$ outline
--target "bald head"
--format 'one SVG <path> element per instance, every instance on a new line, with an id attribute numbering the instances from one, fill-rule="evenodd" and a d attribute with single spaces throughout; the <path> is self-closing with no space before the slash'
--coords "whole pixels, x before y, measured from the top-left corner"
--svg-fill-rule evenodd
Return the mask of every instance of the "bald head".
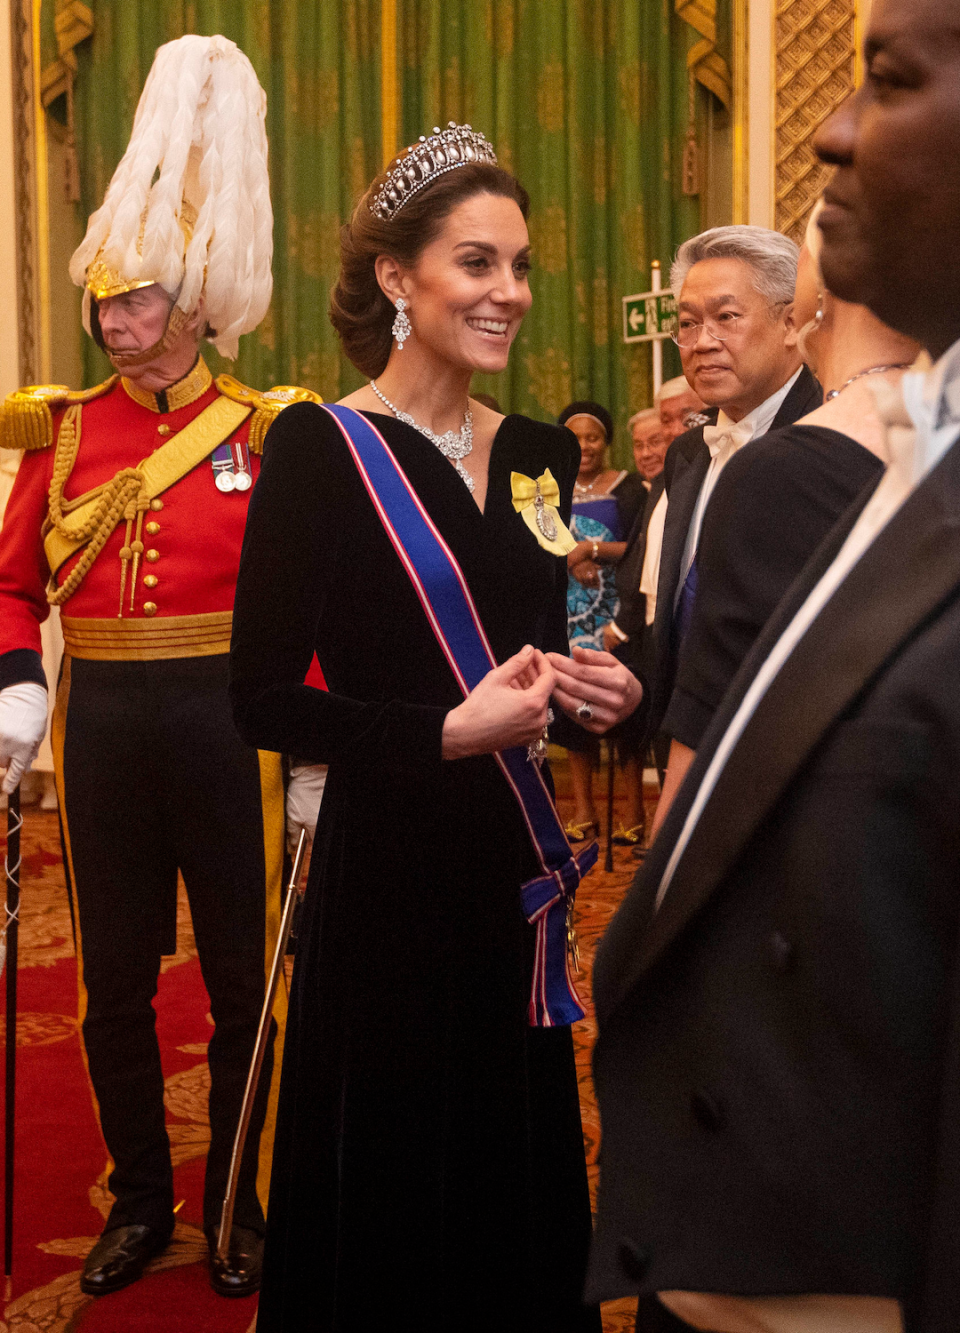
<path id="1" fill-rule="evenodd" d="M 936 357 L 960 337 L 960 113 L 960 0 L 875 0 L 865 44 L 866 76 L 863 86 L 825 123 L 816 140 L 820 157 L 837 168 L 819 221 L 824 239 L 821 267 L 829 289 L 844 300 L 868 305 L 882 321 L 920 341 Z"/>

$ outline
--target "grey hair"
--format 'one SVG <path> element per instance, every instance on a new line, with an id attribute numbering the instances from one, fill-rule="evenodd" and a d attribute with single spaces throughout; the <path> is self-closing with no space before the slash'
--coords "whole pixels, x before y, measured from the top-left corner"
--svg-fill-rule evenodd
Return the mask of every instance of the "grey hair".
<path id="1" fill-rule="evenodd" d="M 670 271 L 670 287 L 678 298 L 691 268 L 697 263 L 712 258 L 733 258 L 741 260 L 752 268 L 754 288 L 773 305 L 790 303 L 794 300 L 799 249 L 793 240 L 778 232 L 757 226 L 733 225 L 713 228 L 686 241 L 680 246 Z"/>
<path id="2" fill-rule="evenodd" d="M 664 401 L 688 392 L 694 392 L 685 377 L 681 375 L 664 382 L 655 396 L 655 403 L 658 407 Z"/>
<path id="3" fill-rule="evenodd" d="M 631 431 L 636 424 L 656 417 L 659 421 L 659 414 L 657 408 L 648 408 L 637 412 L 630 417 L 627 423 L 628 430 Z"/>

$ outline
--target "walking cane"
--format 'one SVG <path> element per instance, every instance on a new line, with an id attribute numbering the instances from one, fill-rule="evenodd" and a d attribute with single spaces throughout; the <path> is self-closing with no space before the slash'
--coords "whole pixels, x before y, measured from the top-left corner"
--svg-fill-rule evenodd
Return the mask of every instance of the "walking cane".
<path id="1" fill-rule="evenodd" d="M 17 1023 L 18 932 L 20 891 L 20 832 L 22 821 L 20 810 L 20 789 L 19 785 L 8 795 L 7 838 L 4 868 L 6 883 L 5 923 L 0 933 L 0 971 L 6 966 L 5 1098 L 4 1243 L 5 1300 L 11 1299 L 13 1234 L 16 1055 Z"/>
<path id="2" fill-rule="evenodd" d="M 608 763 L 607 816 L 607 837 L 604 869 L 607 873 L 613 870 L 613 858 L 612 847 L 615 779 L 615 743 L 607 737 Z"/>
<path id="3" fill-rule="evenodd" d="M 240 1169 L 267 1046 L 274 1002 L 293 922 L 294 912 L 299 896 L 298 886 L 307 842 L 306 830 L 302 830 L 294 857 L 276 946 L 264 1001 L 253 1055 L 245 1089 L 231 1160 L 226 1192 L 222 1208 L 217 1248 L 217 1256 L 224 1261 L 228 1254 Z"/>

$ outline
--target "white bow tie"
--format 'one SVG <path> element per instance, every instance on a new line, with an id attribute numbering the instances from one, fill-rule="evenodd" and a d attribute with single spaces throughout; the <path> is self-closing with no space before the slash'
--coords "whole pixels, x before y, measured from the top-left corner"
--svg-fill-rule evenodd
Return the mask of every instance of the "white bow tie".
<path id="1" fill-rule="evenodd" d="M 751 440 L 753 436 L 752 426 L 744 423 L 731 423 L 724 426 L 710 425 L 703 427 L 703 438 L 710 452 L 711 459 L 720 455 L 729 456 Z"/>

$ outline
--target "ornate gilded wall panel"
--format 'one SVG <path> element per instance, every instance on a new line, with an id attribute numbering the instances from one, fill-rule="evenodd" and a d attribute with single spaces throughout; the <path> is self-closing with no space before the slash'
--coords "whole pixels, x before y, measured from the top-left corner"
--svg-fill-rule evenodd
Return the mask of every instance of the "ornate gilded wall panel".
<path id="1" fill-rule="evenodd" d="M 808 213 L 830 172 L 819 164 L 813 150 L 813 138 L 822 121 L 854 90 L 856 29 L 855 0 L 777 0 L 775 14 L 776 85 L 775 92 L 775 227 L 800 242 Z"/>
<path id="2" fill-rule="evenodd" d="M 18 382 L 31 384 L 40 378 L 39 350 L 36 233 L 36 186 L 32 52 L 32 0 L 15 0 L 11 7 L 16 183 L 16 227 L 19 346 Z"/>

